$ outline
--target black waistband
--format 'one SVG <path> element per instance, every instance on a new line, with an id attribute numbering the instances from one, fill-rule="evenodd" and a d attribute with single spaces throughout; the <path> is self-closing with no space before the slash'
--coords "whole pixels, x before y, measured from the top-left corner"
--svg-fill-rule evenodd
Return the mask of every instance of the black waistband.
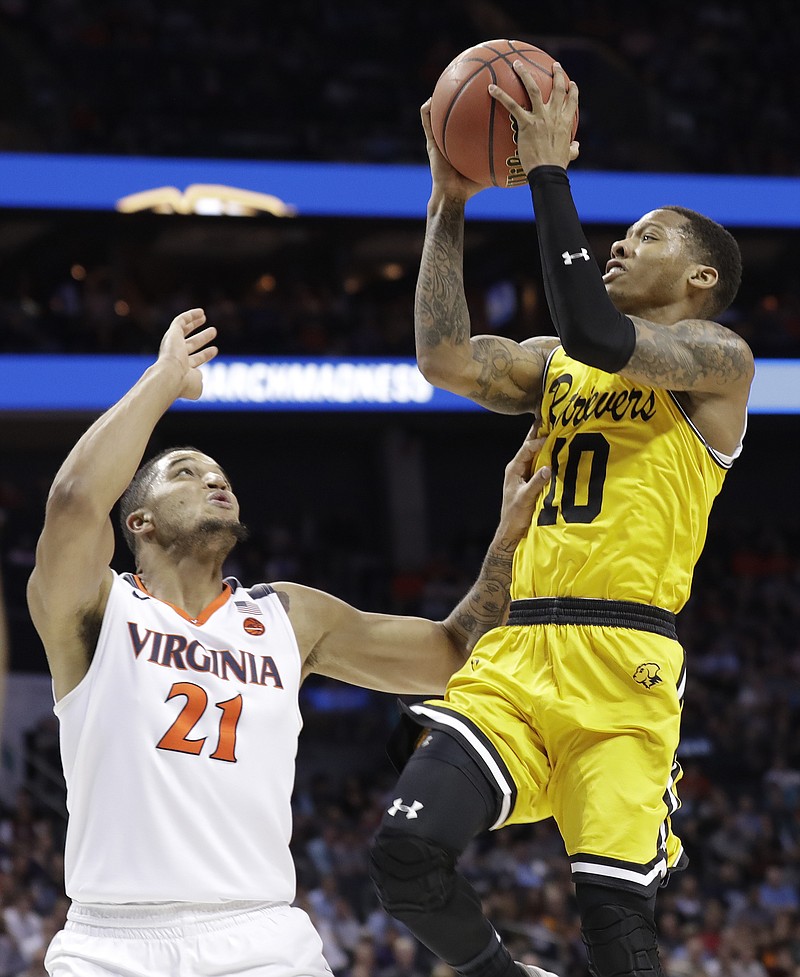
<path id="1" fill-rule="evenodd" d="M 511 601 L 508 622 L 508 626 L 548 624 L 567 624 L 635 629 L 652 633 L 676 640 L 675 614 L 662 608 L 634 602 L 599 599 L 566 597 L 550 597 L 517 600 Z"/>

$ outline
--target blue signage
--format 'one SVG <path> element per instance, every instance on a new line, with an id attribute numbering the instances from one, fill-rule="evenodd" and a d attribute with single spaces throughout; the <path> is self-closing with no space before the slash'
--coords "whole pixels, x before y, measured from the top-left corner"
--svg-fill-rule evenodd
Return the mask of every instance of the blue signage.
<path id="1" fill-rule="evenodd" d="M 293 216 L 343 216 L 423 219 L 430 190 L 430 174 L 427 166 L 71 155 L 55 154 L 0 153 L 0 207 L 12 208 L 100 210 L 125 212 L 152 211 L 161 213 L 253 216 L 263 213 L 289 218 Z M 676 204 L 696 209 L 729 226 L 800 227 L 800 177 L 776 177 L 586 171 L 577 166 L 569 172 L 581 219 L 588 223 L 628 223 L 658 206 Z M 478 194 L 466 205 L 469 218 L 490 220 L 531 220 L 531 198 L 525 186 L 511 189 L 490 188 Z"/>
<path id="2" fill-rule="evenodd" d="M 413 358 L 336 358 L 220 357 L 204 367 L 204 393 L 199 401 L 178 400 L 173 409 L 195 411 L 481 411 L 472 401 L 431 386 L 420 374 Z M 102 412 L 122 396 L 154 360 L 148 357 L 118 355 L 30 355 L 0 355 L 0 412 Z M 758 360 L 749 409 L 754 414 L 800 414 L 800 360 Z"/>

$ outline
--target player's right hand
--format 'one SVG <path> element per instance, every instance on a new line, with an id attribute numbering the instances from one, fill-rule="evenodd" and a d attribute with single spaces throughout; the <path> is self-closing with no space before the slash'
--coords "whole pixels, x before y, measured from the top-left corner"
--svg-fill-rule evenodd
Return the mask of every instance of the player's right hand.
<path id="1" fill-rule="evenodd" d="M 467 200 L 485 187 L 465 177 L 454 168 L 439 149 L 434 137 L 431 120 L 431 98 L 421 105 L 421 119 L 426 138 L 426 144 L 432 176 L 434 192 L 438 192 L 447 197 L 463 201 Z"/>
<path id="2" fill-rule="evenodd" d="M 544 101 L 542 93 L 532 75 L 521 61 L 515 61 L 512 66 L 527 92 L 531 107 L 527 110 L 498 85 L 489 85 L 489 94 L 515 119 L 517 127 L 517 149 L 520 163 L 527 175 L 540 165 L 556 165 L 565 168 L 579 156 L 579 144 L 572 136 L 578 109 L 578 87 L 574 81 L 568 80 L 562 66 L 556 61 L 553 65 L 553 86 L 548 102 Z"/>
<path id="3" fill-rule="evenodd" d="M 503 498 L 501 510 L 501 524 L 507 528 L 509 535 L 521 539 L 529 529 L 538 497 L 551 479 L 551 469 L 546 466 L 536 467 L 537 459 L 546 439 L 536 435 L 539 424 L 538 418 L 529 430 L 523 443 L 506 467 L 503 488 Z"/>
<path id="4" fill-rule="evenodd" d="M 159 361 L 177 364 L 182 373 L 182 384 L 177 397 L 193 400 L 198 399 L 202 392 L 202 374 L 199 367 L 213 359 L 218 353 L 218 347 L 208 344 L 217 336 L 217 329 L 211 325 L 198 332 L 194 332 L 207 321 L 203 309 L 192 309 L 175 317 L 163 337 L 159 349 Z"/>

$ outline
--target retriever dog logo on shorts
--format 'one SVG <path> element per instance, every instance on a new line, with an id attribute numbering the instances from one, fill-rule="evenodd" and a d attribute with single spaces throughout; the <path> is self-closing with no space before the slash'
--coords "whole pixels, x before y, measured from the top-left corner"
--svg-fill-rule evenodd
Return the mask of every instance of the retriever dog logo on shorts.
<path id="1" fill-rule="evenodd" d="M 659 674 L 660 667 L 657 663 L 648 662 L 638 666 L 633 674 L 634 680 L 638 683 L 649 689 L 663 681 Z"/>

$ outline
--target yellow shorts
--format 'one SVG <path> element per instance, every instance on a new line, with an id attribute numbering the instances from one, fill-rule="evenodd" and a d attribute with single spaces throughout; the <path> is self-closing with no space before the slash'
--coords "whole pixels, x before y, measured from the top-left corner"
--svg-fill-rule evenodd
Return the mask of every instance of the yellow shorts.
<path id="1" fill-rule="evenodd" d="M 501 813 L 495 824 L 528 823 L 554 816 L 570 858 L 573 880 L 616 885 L 639 892 L 655 890 L 673 868 L 682 868 L 687 861 L 677 837 L 671 832 L 670 817 L 679 806 L 675 786 L 682 773 L 676 759 L 685 675 L 683 650 L 676 638 L 628 627 L 549 623 L 501 627 L 483 636 L 468 661 L 450 680 L 443 700 L 430 700 L 410 707 L 418 723 L 447 730 L 458 737 L 480 761 L 502 797 Z"/>

